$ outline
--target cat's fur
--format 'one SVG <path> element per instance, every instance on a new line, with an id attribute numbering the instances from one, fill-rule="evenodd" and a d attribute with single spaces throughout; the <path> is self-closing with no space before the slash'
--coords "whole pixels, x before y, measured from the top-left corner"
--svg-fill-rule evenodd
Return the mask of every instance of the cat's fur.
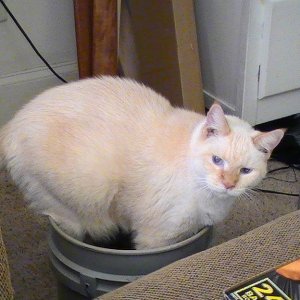
<path id="1" fill-rule="evenodd" d="M 266 173 L 266 164 L 272 150 L 279 142 L 283 135 L 283 130 L 276 130 L 269 133 L 260 133 L 245 122 L 233 116 L 225 116 L 219 104 L 213 105 L 206 117 L 196 113 L 172 107 L 167 100 L 150 89 L 133 81 L 108 77 L 80 81 L 53 88 L 38 96 L 17 113 L 15 117 L 2 129 L 1 136 L 2 159 L 14 180 L 24 192 L 32 207 L 44 214 L 51 216 L 66 232 L 81 240 L 86 233 L 97 239 L 113 234 L 118 227 L 134 233 L 134 241 L 138 249 L 158 247 L 174 243 L 198 231 L 202 226 L 218 222 L 226 216 L 235 197 L 260 181 Z M 223 167 L 213 164 L 212 155 L 216 155 L 224 159 Z M 252 173 L 245 175 L 239 174 L 242 167 L 253 168 Z"/>

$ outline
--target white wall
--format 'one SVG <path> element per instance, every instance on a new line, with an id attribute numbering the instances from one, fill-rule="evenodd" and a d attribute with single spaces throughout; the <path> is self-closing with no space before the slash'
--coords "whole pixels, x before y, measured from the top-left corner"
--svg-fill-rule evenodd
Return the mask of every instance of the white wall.
<path id="1" fill-rule="evenodd" d="M 72 0 L 5 0 L 8 6 L 41 53 L 56 70 L 60 74 L 64 77 L 69 80 L 77 78 L 77 65 L 75 32 L 73 2 Z M 7 21 L 0 23 L 0 125 L 7 121 L 13 114 L 18 109 L 31 98 L 38 93 L 48 87 L 61 84 L 47 69 L 44 64 L 33 51 L 28 43 L 8 16 Z"/>

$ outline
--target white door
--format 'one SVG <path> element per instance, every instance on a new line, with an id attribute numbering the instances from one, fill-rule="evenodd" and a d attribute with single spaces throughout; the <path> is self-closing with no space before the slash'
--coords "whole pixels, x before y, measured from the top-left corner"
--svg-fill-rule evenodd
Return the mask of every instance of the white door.
<path id="1" fill-rule="evenodd" d="M 293 90 L 300 88 L 300 0 L 267 0 L 261 2 L 264 7 L 264 13 L 260 54 L 260 73 L 258 94 L 258 98 L 261 99 L 273 95 Z"/>

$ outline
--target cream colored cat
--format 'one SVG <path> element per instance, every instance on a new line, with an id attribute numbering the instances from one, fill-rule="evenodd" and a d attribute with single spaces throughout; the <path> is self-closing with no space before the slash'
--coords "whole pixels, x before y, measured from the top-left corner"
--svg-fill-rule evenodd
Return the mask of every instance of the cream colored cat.
<path id="1" fill-rule="evenodd" d="M 80 240 L 87 232 L 95 239 L 106 237 L 114 233 L 118 227 L 134 232 L 134 240 L 137 249 L 160 247 L 183 239 L 198 231 L 204 225 L 217 223 L 226 216 L 235 198 L 257 183 L 265 176 L 267 160 L 271 152 L 283 137 L 283 130 L 279 129 L 266 133 L 256 131 L 244 121 L 232 116 L 225 116 L 220 106 L 214 103 L 206 117 L 196 113 L 172 107 L 167 100 L 150 89 L 133 81 L 109 77 L 84 80 L 53 88 L 38 96 L 17 113 L 15 117 L 1 130 L 2 158 L 15 182 L 24 192 L 32 207 L 51 217 L 67 232 Z"/>

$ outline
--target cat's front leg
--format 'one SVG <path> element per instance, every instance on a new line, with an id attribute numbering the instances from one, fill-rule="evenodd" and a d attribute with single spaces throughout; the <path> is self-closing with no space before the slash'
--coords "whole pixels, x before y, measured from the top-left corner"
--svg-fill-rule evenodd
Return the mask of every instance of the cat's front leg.
<path id="1" fill-rule="evenodd" d="M 146 233 L 142 231 L 139 231 L 134 239 L 133 243 L 134 243 L 136 249 L 139 250 L 143 250 L 157 248 L 163 247 L 168 245 L 172 244 L 167 238 L 162 235 Z"/>
<path id="2" fill-rule="evenodd" d="M 155 228 L 149 229 L 149 227 L 141 227 L 137 230 L 136 230 L 134 235 L 133 242 L 137 250 L 148 249 L 158 248 L 167 246 L 176 243 L 180 237 L 174 235 L 170 230 L 166 230 L 161 228 Z"/>
<path id="3" fill-rule="evenodd" d="M 74 238 L 80 241 L 83 241 L 86 233 L 80 222 L 75 222 L 69 218 L 66 218 L 66 217 L 59 214 L 55 214 L 55 213 L 56 212 L 46 211 L 42 214 L 50 216 L 58 226 L 59 226 L 61 230 Z"/>

